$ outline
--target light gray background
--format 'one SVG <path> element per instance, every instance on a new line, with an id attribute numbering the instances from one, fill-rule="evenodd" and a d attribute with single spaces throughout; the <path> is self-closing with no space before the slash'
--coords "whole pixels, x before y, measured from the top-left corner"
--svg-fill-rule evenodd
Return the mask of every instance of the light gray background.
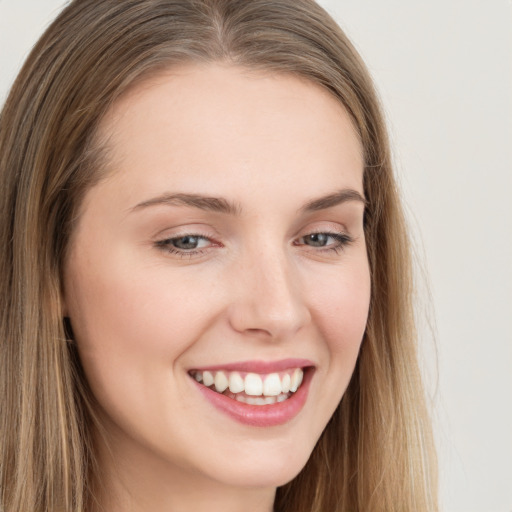
<path id="1" fill-rule="evenodd" d="M 430 393 L 433 399 L 441 472 L 442 509 L 448 512 L 512 512 L 512 184 L 512 4 L 511 0 L 433 0 L 429 2 L 404 0 L 321 0 L 321 4 L 331 12 L 355 43 L 374 76 L 388 116 L 396 163 L 415 239 L 419 262 L 420 329 Z M 0 106 L 25 56 L 42 31 L 63 5 L 63 0 L 0 0 Z M 437 344 L 438 370 L 434 362 L 433 338 Z"/>

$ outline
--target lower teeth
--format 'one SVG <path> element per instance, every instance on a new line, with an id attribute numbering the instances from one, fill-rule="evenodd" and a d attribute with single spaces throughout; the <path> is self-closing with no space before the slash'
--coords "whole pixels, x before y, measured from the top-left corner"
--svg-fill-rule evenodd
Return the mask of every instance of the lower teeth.
<path id="1" fill-rule="evenodd" d="M 277 396 L 250 396 L 243 393 L 234 394 L 230 392 L 225 392 L 224 395 L 243 403 L 251 405 L 268 405 L 277 403 L 282 402 L 288 399 L 291 393 L 282 393 Z"/>
<path id="2" fill-rule="evenodd" d="M 278 396 L 262 397 L 253 397 L 241 395 L 235 397 L 235 399 L 240 402 L 246 403 L 252 405 L 267 405 L 285 401 L 289 396 L 286 394 L 282 394 Z"/>

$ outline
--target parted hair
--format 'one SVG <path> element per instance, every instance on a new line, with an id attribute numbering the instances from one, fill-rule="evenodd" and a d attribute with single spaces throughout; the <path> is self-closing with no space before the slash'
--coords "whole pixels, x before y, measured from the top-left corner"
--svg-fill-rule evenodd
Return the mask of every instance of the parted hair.
<path id="1" fill-rule="evenodd" d="M 412 307 L 412 281 L 409 241 L 393 171 L 387 135 L 379 102 L 365 65 L 341 29 L 319 5 L 309 0 L 74 0 L 62 11 L 33 48 L 15 82 L 0 115 L 0 341 L 0 512 L 85 512 L 93 507 L 93 478 L 98 469 L 92 432 L 97 427 L 96 408 L 62 314 L 62 270 L 84 195 L 104 174 L 102 143 L 97 137 L 98 125 L 112 104 L 130 88 L 151 76 L 180 63 L 220 62 L 240 67 L 296 76 L 324 87 L 346 108 L 360 137 L 364 153 L 365 232 L 372 283 L 369 317 L 355 372 L 341 402 L 300 474 L 277 491 L 275 512 L 433 512 L 437 510 L 437 474 L 430 422 L 419 370 Z"/>

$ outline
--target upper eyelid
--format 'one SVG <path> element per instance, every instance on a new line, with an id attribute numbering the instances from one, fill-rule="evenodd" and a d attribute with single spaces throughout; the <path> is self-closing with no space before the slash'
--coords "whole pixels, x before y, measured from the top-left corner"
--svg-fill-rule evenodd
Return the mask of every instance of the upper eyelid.
<path id="1" fill-rule="evenodd" d="M 209 247 L 198 248 L 189 250 L 189 251 L 175 247 L 175 251 L 181 251 L 185 253 L 192 253 L 195 251 L 204 251 L 216 245 L 216 241 L 210 236 L 191 231 L 163 238 L 155 241 L 155 245 L 162 247 L 166 247 L 170 245 L 173 240 L 177 240 L 186 237 L 195 237 L 201 239 L 206 240 L 210 243 Z M 338 243 L 347 244 L 354 241 L 354 237 L 353 237 L 345 231 L 337 230 L 320 230 L 322 229 L 314 230 L 314 229 L 293 238 L 293 243 L 306 237 L 317 234 L 324 234 L 333 237 Z M 319 247 L 320 250 L 326 247 Z M 341 237 L 346 240 L 340 240 Z"/>
<path id="2" fill-rule="evenodd" d="M 178 232 L 174 233 L 169 233 L 170 229 L 161 230 L 157 234 L 152 237 L 155 243 L 160 242 L 168 241 L 185 237 L 189 236 L 192 237 L 197 237 L 204 238 L 209 240 L 213 240 L 219 237 L 219 233 L 212 233 L 212 230 L 208 234 L 205 229 L 204 231 L 199 228 L 185 229 L 181 232 L 181 226 Z"/>
<path id="3" fill-rule="evenodd" d="M 357 239 L 347 233 L 339 232 L 335 232 L 320 231 L 316 232 L 312 232 L 301 236 L 294 240 L 299 240 L 311 235 L 320 234 L 324 234 L 333 238 L 336 243 L 325 246 L 318 247 L 318 249 L 325 249 L 332 248 L 333 245 L 344 246 L 352 243 Z"/>
<path id="4" fill-rule="evenodd" d="M 214 225 L 209 222 L 199 221 L 195 222 L 189 222 L 178 223 L 175 225 L 160 229 L 151 237 L 153 240 L 178 238 L 184 236 L 202 236 L 206 238 L 213 239 L 222 238 L 225 234 L 227 226 L 221 225 L 220 232 Z M 351 230 L 347 224 L 340 219 L 305 219 L 307 222 L 301 223 L 302 227 L 297 226 L 289 234 L 295 237 L 304 236 L 308 234 L 315 233 L 349 234 Z M 229 226 L 228 235 L 230 236 L 236 233 L 236 226 Z M 353 223 L 349 221 L 349 226 Z"/>
<path id="5" fill-rule="evenodd" d="M 158 245 L 164 245 L 174 240 L 178 240 L 182 238 L 191 237 L 199 238 L 200 239 L 207 240 L 212 243 L 216 243 L 215 242 L 212 238 L 212 237 L 196 233 L 187 233 L 176 235 L 166 237 L 159 239 L 158 239 L 154 242 Z"/>
<path id="6" fill-rule="evenodd" d="M 326 234 L 332 236 L 344 236 L 351 237 L 349 230 L 344 227 L 339 226 L 335 227 L 315 227 L 304 230 L 299 231 L 300 234 L 297 235 L 296 238 L 303 238 L 303 237 L 315 234 Z"/>
<path id="7" fill-rule="evenodd" d="M 209 235 L 196 231 L 191 230 L 183 233 L 173 234 L 169 236 L 160 237 L 156 237 L 156 242 L 161 241 L 160 242 L 173 240 L 185 237 L 195 237 L 207 239 L 213 241 L 214 236 Z M 293 238 L 301 238 L 315 234 L 325 234 L 333 236 L 350 236 L 347 230 L 323 229 L 313 229 L 309 230 L 306 230 L 303 234 L 297 235 Z"/>

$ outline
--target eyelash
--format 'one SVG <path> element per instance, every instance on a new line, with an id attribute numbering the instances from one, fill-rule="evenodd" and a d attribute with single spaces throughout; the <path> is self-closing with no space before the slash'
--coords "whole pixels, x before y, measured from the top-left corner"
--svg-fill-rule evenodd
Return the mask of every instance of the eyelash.
<path id="1" fill-rule="evenodd" d="M 312 237 L 321 235 L 325 235 L 326 237 L 334 239 L 335 243 L 328 246 L 319 246 L 319 250 L 322 252 L 330 252 L 334 251 L 337 255 L 341 251 L 342 251 L 355 240 L 350 236 L 348 234 L 336 232 L 324 232 L 320 231 L 310 233 L 300 238 L 299 240 L 303 240 L 307 237 Z M 304 243 L 299 245 L 305 245 Z"/>
<path id="2" fill-rule="evenodd" d="M 177 255 L 183 258 L 188 257 L 190 258 L 204 254 L 207 251 L 213 246 L 219 246 L 220 244 L 213 242 L 209 237 L 195 233 L 190 233 L 157 241 L 154 245 L 170 254 Z M 298 240 L 302 241 L 308 237 L 312 237 L 322 235 L 335 240 L 335 243 L 328 246 L 318 246 L 318 252 L 334 252 L 337 254 L 342 251 L 354 241 L 352 237 L 344 233 L 334 232 L 327 232 L 320 231 L 310 233 L 299 238 Z M 187 250 L 178 248 L 173 245 L 173 242 L 187 238 L 193 238 L 201 240 L 206 240 L 212 244 L 204 248 Z M 300 243 L 294 242 L 294 245 L 306 245 L 304 242 Z"/>
<path id="3" fill-rule="evenodd" d="M 180 249 L 172 245 L 174 241 L 181 240 L 187 238 L 196 238 L 200 240 L 207 240 L 211 244 L 219 246 L 220 244 L 214 244 L 209 237 L 195 233 L 191 233 L 178 236 L 157 241 L 155 245 L 159 248 L 165 251 L 170 254 L 177 255 L 183 258 L 187 257 L 191 257 L 202 254 L 212 247 L 211 246 L 199 249 L 185 250 L 187 249 Z"/>

